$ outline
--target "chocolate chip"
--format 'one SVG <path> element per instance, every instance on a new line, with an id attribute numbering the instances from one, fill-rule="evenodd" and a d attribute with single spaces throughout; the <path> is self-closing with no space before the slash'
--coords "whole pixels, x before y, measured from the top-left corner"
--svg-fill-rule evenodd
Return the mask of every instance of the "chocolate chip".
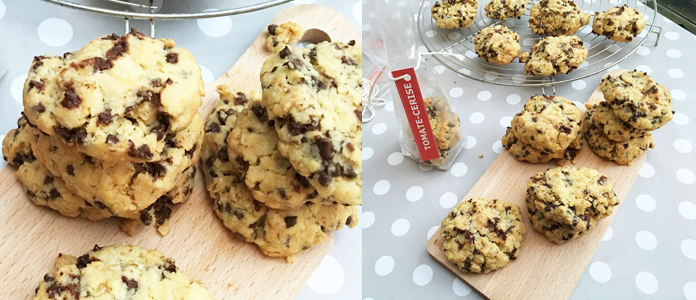
<path id="1" fill-rule="evenodd" d="M 99 259 L 94 257 L 90 257 L 89 254 L 85 254 L 77 258 L 76 266 L 78 269 L 82 269 L 86 267 L 89 264 L 96 261 L 100 261 Z"/>
<path id="2" fill-rule="evenodd" d="M 348 45 L 353 46 L 356 44 L 355 40 L 350 40 L 348 43 Z"/>
<path id="3" fill-rule="evenodd" d="M 234 101 L 235 99 L 234 104 L 237 105 L 244 105 L 248 103 L 249 101 L 247 97 L 244 93 L 240 92 L 238 92 L 235 96 Z"/>
<path id="4" fill-rule="evenodd" d="M 91 60 L 94 72 L 108 70 L 112 68 L 113 68 L 113 62 L 100 57 L 95 57 L 87 60 Z"/>
<path id="5" fill-rule="evenodd" d="M 150 225 L 152 221 L 152 218 L 148 210 L 142 210 L 140 214 L 140 218 L 141 222 L 145 225 Z"/>
<path id="6" fill-rule="evenodd" d="M 284 59 L 292 55 L 292 53 L 288 47 L 287 46 L 279 52 L 279 54 L 280 58 Z"/>
<path id="7" fill-rule="evenodd" d="M 354 66 L 358 66 L 357 62 L 352 58 L 351 58 L 344 56 L 342 58 L 342 63 L 348 65 Z"/>
<path id="8" fill-rule="evenodd" d="M 354 111 L 355 115 L 356 115 L 361 122 L 362 122 L 362 111 L 357 109 L 355 110 Z"/>
<path id="9" fill-rule="evenodd" d="M 83 144 L 85 139 L 87 135 L 86 128 L 82 127 L 72 129 L 68 129 L 63 127 L 55 127 L 54 130 L 66 143 L 71 144 L 80 143 L 78 144 Z"/>
<path id="10" fill-rule="evenodd" d="M 323 160 L 330 160 L 332 156 L 333 149 L 333 145 L 330 139 L 326 138 L 320 138 L 315 141 L 315 143 L 319 149 L 319 153 Z"/>
<path id="11" fill-rule="evenodd" d="M 119 142 L 119 138 L 115 135 L 111 134 L 109 134 L 106 139 L 106 142 L 110 144 L 115 144 Z"/>
<path id="12" fill-rule="evenodd" d="M 571 133 L 571 129 L 568 127 L 564 125 L 562 125 L 559 127 L 559 131 L 566 134 L 570 134 Z"/>
<path id="13" fill-rule="evenodd" d="M 254 103 L 251 107 L 250 109 L 258 119 L 263 121 L 263 117 L 266 113 L 266 108 L 264 107 L 259 103 Z"/>
<path id="14" fill-rule="evenodd" d="M 123 55 L 123 53 L 127 52 L 129 49 L 129 45 L 127 40 L 127 36 L 123 35 L 125 36 L 120 37 L 116 40 L 115 41 L 114 46 L 110 49 L 108 50 L 106 54 L 107 60 L 112 61 L 118 58 Z"/>
<path id="15" fill-rule="evenodd" d="M 291 116 L 287 123 L 287 128 L 291 135 L 299 135 L 315 129 L 315 126 L 311 124 L 303 124 L 295 122 L 295 121 Z"/>
<path id="16" fill-rule="evenodd" d="M 32 108 L 39 113 L 41 113 L 45 112 L 45 108 L 43 104 L 40 103 L 36 105 Z"/>
<path id="17" fill-rule="evenodd" d="M 212 132 L 216 133 L 221 131 L 219 124 L 215 123 L 216 122 L 211 122 L 210 124 L 209 122 L 207 129 L 206 127 L 206 132 Z"/>
<path id="18" fill-rule="evenodd" d="M 109 40 L 114 41 L 118 39 L 119 37 L 119 36 L 113 33 L 110 35 L 108 35 L 101 38 L 103 40 Z"/>
<path id="19" fill-rule="evenodd" d="M 32 63 L 32 69 L 35 70 L 41 66 L 43 65 L 42 59 L 46 58 L 42 56 L 35 56 Z"/>
<path id="20" fill-rule="evenodd" d="M 72 164 L 68 164 L 66 168 L 67 173 L 71 176 L 74 176 L 74 168 Z"/>
<path id="21" fill-rule="evenodd" d="M 269 34 L 274 35 L 276 35 L 276 29 L 278 26 L 274 24 L 270 24 L 272 25 L 269 25 L 267 29 L 269 33 Z"/>
<path id="22" fill-rule="evenodd" d="M 153 177 L 153 182 L 158 178 L 164 177 L 167 172 L 167 167 L 160 162 L 149 162 L 147 163 L 135 164 L 137 173 L 144 172 L 148 174 Z"/>
<path id="23" fill-rule="evenodd" d="M 178 63 L 178 53 L 168 53 L 166 56 L 166 62 L 169 63 L 174 64 Z"/>
<path id="24" fill-rule="evenodd" d="M 287 194 L 285 190 L 286 189 L 281 188 L 277 188 L 277 192 L 281 199 L 287 199 Z"/>
<path id="25" fill-rule="evenodd" d="M 148 145 L 144 144 L 139 147 L 136 148 L 134 143 L 130 140 L 129 141 L 129 149 L 127 150 L 127 154 L 132 157 L 149 160 L 153 158 L 153 155 Z"/>
<path id="26" fill-rule="evenodd" d="M 244 171 L 248 170 L 250 164 L 241 157 L 237 157 L 235 160 L 237 163 L 240 170 Z"/>
<path id="27" fill-rule="evenodd" d="M 97 123 L 98 126 L 102 124 L 106 125 L 110 125 L 108 124 L 112 123 L 112 116 L 111 111 L 110 109 L 106 109 L 106 110 L 98 114 Z"/>
<path id="28" fill-rule="evenodd" d="M 102 247 L 101 247 L 97 244 L 95 244 L 92 251 L 96 251 L 94 252 L 98 251 L 102 249 Z"/>
<path id="29" fill-rule="evenodd" d="M 31 88 L 35 88 L 40 92 L 42 92 L 44 89 L 44 83 L 40 81 L 32 80 L 31 80 L 29 84 L 29 90 L 33 89 Z"/>
<path id="30" fill-rule="evenodd" d="M 297 216 L 287 216 L 283 219 L 285 220 L 286 228 L 290 228 L 296 225 L 297 221 Z"/>
<path id="31" fill-rule="evenodd" d="M 161 79 L 157 78 L 153 80 L 151 80 L 151 84 L 155 87 L 161 87 L 162 85 Z"/>
<path id="32" fill-rule="evenodd" d="M 45 185 L 46 185 L 50 184 L 54 182 L 54 177 L 51 175 L 47 175 L 44 180 L 45 181 L 43 181 Z"/>
<path id="33" fill-rule="evenodd" d="M 606 176 L 602 175 L 598 180 L 599 181 L 597 181 L 599 185 L 603 185 L 607 182 L 608 178 Z"/>
<path id="34" fill-rule="evenodd" d="M 130 279 L 125 276 L 122 276 L 122 280 L 126 285 L 128 290 L 129 289 L 137 289 L 138 287 L 138 281 L 133 279 Z"/>
<path id="35" fill-rule="evenodd" d="M 55 189 L 53 189 L 49 192 L 50 198 L 56 198 L 61 197 L 61 195 L 58 190 L 54 188 Z"/>
<path id="36" fill-rule="evenodd" d="M 352 216 L 349 216 L 347 219 L 345 224 L 348 226 L 350 226 L 350 225 L 352 222 Z"/>
<path id="37" fill-rule="evenodd" d="M 178 146 L 178 144 L 175 138 L 176 137 L 176 133 L 172 132 L 168 133 L 164 139 L 165 147 L 170 148 L 177 148 Z"/>
<path id="38" fill-rule="evenodd" d="M 227 162 L 229 161 L 228 152 L 227 153 L 228 148 L 227 145 L 225 145 L 219 148 L 221 149 L 218 152 L 218 158 L 223 162 Z"/>
<path id="39" fill-rule="evenodd" d="M 190 149 L 185 151 L 185 155 L 189 158 L 193 158 L 192 157 L 196 150 L 198 144 L 194 144 Z M 227 152 L 225 148 L 225 155 L 227 155 Z M 229 159 L 225 160 L 222 161 L 229 161 Z M 226 149 L 226 146 L 225 147 Z"/>
<path id="40" fill-rule="evenodd" d="M 70 109 L 74 109 L 80 106 L 82 100 L 76 92 L 74 88 L 74 84 L 73 82 L 69 82 L 64 84 L 64 99 L 59 103 L 64 107 Z"/>
<path id="41" fill-rule="evenodd" d="M 318 180 L 321 185 L 325 187 L 329 186 L 329 185 L 332 181 L 333 177 L 325 170 L 322 171 L 317 173 L 318 177 L 319 176 Z"/>

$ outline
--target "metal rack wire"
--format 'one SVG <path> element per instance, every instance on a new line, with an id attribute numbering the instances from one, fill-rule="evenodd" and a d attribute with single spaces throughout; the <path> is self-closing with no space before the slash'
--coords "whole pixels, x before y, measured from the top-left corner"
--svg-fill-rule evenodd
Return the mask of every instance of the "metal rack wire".
<path id="1" fill-rule="evenodd" d="M 154 4 L 154 0 L 149 0 L 149 4 L 142 4 L 121 0 L 96 0 L 96 5 L 69 1 L 65 0 L 42 0 L 42 1 L 74 9 L 125 18 L 125 31 L 127 34 L 130 30 L 130 19 L 145 19 L 150 20 L 150 37 L 154 38 L 155 34 L 155 20 L 170 20 L 191 19 L 210 18 L 241 14 L 247 13 L 264 9 L 290 2 L 291 0 L 273 0 L 241 7 L 210 11 L 183 13 L 158 13 L 161 7 Z M 127 9 L 139 10 L 141 11 L 132 11 Z M 112 6 L 118 7 L 115 9 L 110 7 Z"/>
<path id="2" fill-rule="evenodd" d="M 514 61 L 508 65 L 496 65 L 479 58 L 474 49 L 473 38 L 481 29 L 498 24 L 505 25 L 520 36 L 522 51 L 527 51 L 543 37 L 533 33 L 528 26 L 532 4 L 541 0 L 531 0 L 524 15 L 517 19 L 510 19 L 503 21 L 490 19 L 485 16 L 484 6 L 486 1 L 480 1 L 476 21 L 467 29 L 440 29 L 431 16 L 430 9 L 436 0 L 426 0 L 421 2 L 417 20 L 417 27 L 422 41 L 428 52 L 449 52 L 463 55 L 464 59 L 438 55 L 432 56 L 425 59 L 434 58 L 444 66 L 461 75 L 479 81 L 498 85 L 524 87 L 541 87 L 570 82 L 603 72 L 619 63 L 638 50 L 647 40 L 649 33 L 657 33 L 655 47 L 658 43 L 662 27 L 655 25 L 657 15 L 657 4 L 650 8 L 639 0 L 577 0 L 578 7 L 591 15 L 598 11 L 604 11 L 609 8 L 625 4 L 642 12 L 649 23 L 633 42 L 628 43 L 616 42 L 605 37 L 593 34 L 591 22 L 580 29 L 576 34 L 583 42 L 589 53 L 587 59 L 574 72 L 550 77 L 524 75 L 524 64 Z"/>

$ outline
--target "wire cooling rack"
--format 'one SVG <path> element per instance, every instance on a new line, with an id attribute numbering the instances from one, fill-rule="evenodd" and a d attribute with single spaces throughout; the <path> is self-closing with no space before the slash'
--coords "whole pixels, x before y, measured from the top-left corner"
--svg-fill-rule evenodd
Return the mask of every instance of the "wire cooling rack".
<path id="1" fill-rule="evenodd" d="M 135 0 L 128 1 L 124 0 L 87 0 L 79 2 L 75 2 L 66 0 L 41 0 L 43 1 L 70 8 L 108 15 L 125 19 L 125 31 L 127 34 L 130 30 L 129 19 L 146 19 L 150 20 L 150 37 L 154 38 L 155 32 L 155 20 L 169 20 L 210 18 L 240 14 L 261 10 L 289 2 L 293 0 L 272 0 L 244 6 L 211 11 L 176 13 L 159 13 L 166 0 L 143 0 L 139 1 Z M 244 1 L 247 3 L 252 1 Z"/>
<path id="2" fill-rule="evenodd" d="M 529 51 L 532 45 L 544 37 L 533 33 L 528 26 L 531 6 L 541 0 L 529 0 L 525 14 L 518 19 L 496 20 L 485 17 L 484 7 L 488 0 L 480 0 L 476 20 L 470 27 L 462 29 L 442 29 L 437 26 L 431 15 L 430 10 L 436 0 L 426 0 L 421 2 L 417 20 L 417 28 L 427 52 L 446 52 L 464 55 L 463 60 L 452 56 L 434 55 L 425 59 L 434 58 L 446 67 L 461 75 L 478 81 L 505 86 L 540 87 L 570 82 L 600 73 L 614 66 L 638 50 L 647 41 L 650 32 L 657 34 L 654 45 L 657 46 L 662 27 L 655 25 L 657 14 L 657 5 L 655 1 L 652 8 L 639 0 L 575 0 L 578 7 L 593 16 L 595 12 L 600 12 L 615 6 L 627 5 L 641 11 L 647 19 L 647 25 L 633 42 L 627 43 L 613 41 L 603 36 L 592 34 L 592 20 L 575 34 L 582 40 L 589 53 L 587 59 L 574 72 L 551 77 L 524 75 L 524 65 L 516 60 L 507 65 L 496 65 L 479 58 L 474 49 L 473 38 L 481 30 L 487 27 L 499 24 L 505 25 L 520 36 L 521 51 Z"/>

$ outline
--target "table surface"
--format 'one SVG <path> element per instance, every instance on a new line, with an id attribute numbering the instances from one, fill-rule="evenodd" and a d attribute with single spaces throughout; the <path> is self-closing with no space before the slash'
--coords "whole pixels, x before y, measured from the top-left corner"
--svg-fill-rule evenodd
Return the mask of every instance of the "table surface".
<path id="1" fill-rule="evenodd" d="M 364 243 L 370 250 L 363 253 L 363 299 L 482 299 L 477 294 L 430 258 L 426 250 L 427 239 L 433 234 L 448 211 L 457 204 L 503 150 L 500 140 L 515 113 L 519 112 L 527 99 L 534 94 L 541 94 L 541 88 L 505 87 L 482 83 L 461 77 L 433 60 L 432 65 L 440 75 L 460 117 L 463 130 L 469 137 L 469 141 L 448 172 L 422 167 L 401 154 L 397 136 L 398 130 L 391 96 L 386 94 L 387 106 L 378 109 L 376 118 L 364 126 L 364 208 L 361 218 Z M 673 121 L 654 133 L 657 148 L 647 151 L 646 163 L 574 291 L 572 299 L 696 299 L 696 176 L 696 158 L 694 148 L 696 144 L 696 72 L 696 60 L 688 56 L 696 49 L 696 37 L 662 16 L 658 16 L 657 24 L 664 28 L 658 47 L 654 46 L 655 36 L 649 37 L 645 45 L 614 68 L 642 70 L 671 90 L 676 113 Z M 599 83 L 601 74 L 556 87 L 557 94 L 581 103 L 585 102 Z M 375 14 L 367 12 L 364 22 L 364 37 L 370 29 Z M 418 0 L 405 0 L 417 12 Z M 505 182 L 490 182 L 504 189 Z M 538 234 L 532 229 L 528 229 L 528 234 Z"/>
<path id="2" fill-rule="evenodd" d="M 22 110 L 22 88 L 33 57 L 49 53 L 56 55 L 79 49 L 89 41 L 106 34 L 123 34 L 124 23 L 122 19 L 63 8 L 36 0 L 19 1 L 13 0 L 0 0 L 0 46 L 8 64 L 8 71 L 0 80 L 0 139 L 4 138 L 4 134 L 14 128 Z M 186 48 L 193 53 L 201 67 L 204 81 L 209 82 L 222 75 L 231 67 L 274 16 L 289 5 L 313 3 L 330 7 L 345 15 L 360 28 L 362 19 L 362 4 L 359 0 L 343 1 L 319 0 L 300 0 L 261 11 L 241 15 L 201 20 L 156 21 L 156 36 L 174 39 L 178 46 Z M 336 231 L 334 246 L 295 299 L 359 299 L 361 294 L 361 228 Z M 182 10 L 187 11 L 230 8 L 230 1 L 216 0 L 189 2 L 181 0 L 167 0 L 163 10 L 170 11 Z M 131 26 L 146 34 L 149 32 L 149 21 L 131 21 Z M 244 6 L 262 1 L 244 1 Z M 6 165 L 5 161 L 0 161 L 0 169 Z M 37 274 L 37 283 L 43 274 Z"/>

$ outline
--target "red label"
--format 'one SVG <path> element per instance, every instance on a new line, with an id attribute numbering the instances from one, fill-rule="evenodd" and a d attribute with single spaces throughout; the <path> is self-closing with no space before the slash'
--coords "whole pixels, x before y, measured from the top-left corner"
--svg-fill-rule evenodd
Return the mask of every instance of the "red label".
<path id="1" fill-rule="evenodd" d="M 405 78 L 395 81 L 396 86 L 411 129 L 422 160 L 425 161 L 440 158 L 440 156 L 428 117 L 426 107 L 424 103 L 419 85 L 413 68 L 392 71 L 392 76 L 396 78 L 407 75 Z"/>

